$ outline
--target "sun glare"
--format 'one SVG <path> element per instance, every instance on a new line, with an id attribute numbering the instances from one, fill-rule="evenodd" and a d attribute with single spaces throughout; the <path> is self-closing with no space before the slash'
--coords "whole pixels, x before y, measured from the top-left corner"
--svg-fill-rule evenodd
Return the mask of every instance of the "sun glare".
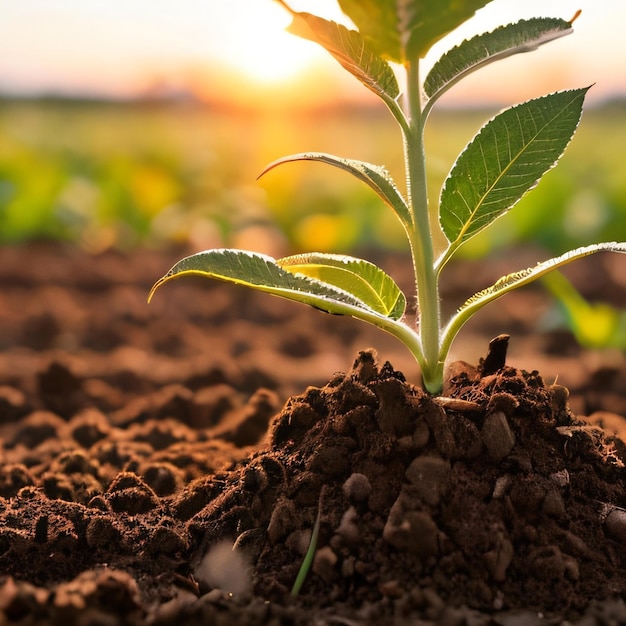
<path id="1" fill-rule="evenodd" d="M 224 64 L 229 66 L 247 79 L 258 84 L 273 85 L 285 82 L 311 67 L 319 60 L 323 53 L 312 43 L 289 34 L 285 30 L 291 20 L 289 15 L 278 3 L 264 2 L 262 3 L 247 3 L 245 12 L 238 19 L 230 32 L 221 33 Z"/>

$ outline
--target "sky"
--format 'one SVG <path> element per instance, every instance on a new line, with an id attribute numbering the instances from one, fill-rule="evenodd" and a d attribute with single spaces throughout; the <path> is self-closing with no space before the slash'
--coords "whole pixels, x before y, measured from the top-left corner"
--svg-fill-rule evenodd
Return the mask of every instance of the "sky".
<path id="1" fill-rule="evenodd" d="M 119 97 L 132 97 L 143 94 L 192 89 L 203 97 L 253 101 L 259 94 L 317 102 L 333 97 L 363 98 L 374 97 L 347 75 L 329 55 L 312 43 L 297 38 L 284 31 L 291 18 L 274 0 L 0 0 L 0 91 L 27 94 L 51 93 Z M 550 43 L 531 55 L 523 54 L 500 62 L 462 81 L 446 98 L 453 104 L 479 103 L 530 97 L 551 91 L 595 84 L 588 100 L 595 101 L 626 94 L 626 39 L 622 31 L 626 18 L 625 0 L 493 0 L 469 23 L 437 44 L 425 63 L 427 67 L 438 55 L 464 38 L 522 18 L 547 16 L 571 19 L 579 8 L 583 12 L 574 25 L 574 34 Z M 297 10 L 313 12 L 346 23 L 334 0 L 291 0 L 290 5 Z"/>

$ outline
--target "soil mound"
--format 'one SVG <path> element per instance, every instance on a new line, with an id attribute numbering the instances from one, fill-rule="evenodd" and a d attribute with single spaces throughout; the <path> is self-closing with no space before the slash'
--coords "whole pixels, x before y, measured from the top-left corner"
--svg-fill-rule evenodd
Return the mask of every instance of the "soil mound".
<path id="1" fill-rule="evenodd" d="M 159 254 L 106 254 L 91 258 L 59 245 L 0 251 L 0 623 L 27 625 L 269 625 L 512 626 L 548 624 L 626 624 L 626 503 L 624 489 L 624 443 L 607 432 L 624 433 L 624 357 L 603 364 L 564 343 L 563 333 L 543 335 L 544 344 L 522 341 L 534 359 L 542 356 L 578 383 L 569 389 L 545 382 L 539 374 L 506 366 L 501 341 L 476 368 L 460 362 L 450 365 L 443 396 L 435 399 L 411 384 L 388 363 L 378 363 L 373 351 L 360 352 L 350 371 L 327 377 L 367 344 L 402 364 L 402 355 L 352 321 L 192 281 L 148 310 L 144 299 L 152 280 L 170 262 Z M 309 553 L 313 558 L 297 598 L 290 595 Z M 486 318 L 484 331 L 504 325 Z M 484 346 L 484 332 L 469 342 Z M 591 417 L 581 422 L 569 409 Z"/>
<path id="2" fill-rule="evenodd" d="M 372 352 L 361 352 L 349 373 L 336 375 L 327 385 L 290 398 L 271 424 L 266 444 L 240 460 L 229 445 L 195 441 L 195 451 L 204 459 L 220 457 L 214 468 L 204 466 L 181 490 L 183 465 L 175 456 L 174 438 L 194 449 L 180 426 L 146 421 L 131 442 L 117 442 L 96 417 L 70 422 L 73 435 L 97 440 L 88 454 L 60 447 L 49 470 L 36 479 L 26 464 L 4 465 L 0 517 L 0 569 L 8 576 L 2 589 L 6 616 L 43 616 L 56 624 L 68 616 L 106 612 L 111 597 L 122 623 L 175 623 L 217 620 L 228 605 L 228 619 L 258 619 L 244 623 L 267 623 L 269 609 L 260 613 L 259 599 L 270 600 L 304 624 L 309 614 L 342 616 L 360 623 L 401 623 L 407 619 L 440 619 L 452 610 L 459 620 L 520 610 L 571 618 L 583 614 L 594 601 L 618 598 L 626 592 L 626 525 L 623 446 L 597 428 L 572 418 L 563 386 L 546 386 L 539 375 L 505 367 L 489 374 L 461 363 L 453 365 L 443 398 L 433 398 L 408 382 L 387 363 L 379 367 Z M 36 413 L 24 427 L 34 443 L 59 427 L 53 414 Z M 310 569 L 296 605 L 289 598 L 309 546 L 317 520 L 319 532 Z"/>
<path id="3" fill-rule="evenodd" d="M 303 593 L 305 600 L 316 598 L 358 606 L 387 599 L 389 609 L 419 614 L 434 596 L 451 605 L 483 610 L 520 609 L 565 613 L 583 610 L 592 601 L 626 592 L 624 531 L 624 466 L 617 449 L 600 430 L 574 419 L 567 407 L 565 388 L 545 385 L 539 375 L 506 367 L 485 377 L 468 367 L 455 367 L 459 372 L 449 380 L 446 397 L 434 399 L 410 384 L 387 363 L 378 368 L 371 353 L 362 352 L 349 373 L 289 400 L 272 426 L 269 450 L 248 458 L 227 479 L 221 495 L 190 520 L 190 532 L 209 546 L 219 537 L 235 539 L 235 545 L 252 560 L 254 589 L 261 595 L 281 599 L 294 584 L 318 514 L 320 527 L 312 570 Z"/>

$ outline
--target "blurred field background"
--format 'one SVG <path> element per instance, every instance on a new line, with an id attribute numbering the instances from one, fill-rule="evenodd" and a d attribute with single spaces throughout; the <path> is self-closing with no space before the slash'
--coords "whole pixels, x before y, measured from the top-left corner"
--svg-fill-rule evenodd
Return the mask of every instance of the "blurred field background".
<path id="1" fill-rule="evenodd" d="M 208 1 L 130 0 L 125 3 L 104 3 L 93 0 L 20 0 L 1 7 L 4 35 L 0 42 L 0 246 L 47 240 L 62 241 L 93 254 L 110 249 L 177 247 L 176 254 L 225 245 L 278 255 L 309 251 L 350 253 L 377 261 L 387 252 L 408 254 L 404 233 L 395 218 L 370 189 L 346 173 L 319 163 L 289 163 L 256 180 L 267 164 L 287 154 L 319 150 L 386 166 L 402 190 L 404 177 L 401 137 L 394 121 L 381 104 L 317 46 L 283 32 L 291 18 L 278 2 L 253 0 Z M 573 36 L 485 68 L 460 83 L 438 103 L 429 121 L 427 136 L 429 195 L 435 212 L 441 186 L 457 155 L 483 124 L 500 108 L 546 93 L 592 83 L 580 128 L 559 164 L 512 211 L 463 247 L 457 258 L 488 259 L 480 265 L 480 289 L 500 275 L 595 241 L 626 240 L 626 94 L 623 27 L 626 5 L 618 0 L 600 0 L 584 6 Z M 626 295 L 605 277 L 622 277 L 623 258 L 611 263 L 600 255 L 553 277 L 534 287 L 555 295 L 555 313 L 536 321 L 546 327 L 568 326 L 583 345 L 626 349 Z M 467 37 L 519 19 L 545 14 L 570 19 L 581 6 L 577 0 L 530 0 L 524 3 L 493 0 L 465 25 L 436 44 L 425 62 L 426 70 L 438 55 Z M 336 0 L 289 0 L 294 9 L 318 12 L 329 19 L 343 20 Z M 467 287 L 467 264 L 450 263 L 458 268 L 457 286 Z M 483 276 L 485 269 L 497 271 L 493 277 Z M 446 281 L 456 275 L 446 268 Z"/>
<path id="2" fill-rule="evenodd" d="M 307 151 L 322 151 L 385 165 L 403 188 L 401 137 L 387 111 L 372 107 L 321 107 L 291 111 L 271 107 L 237 108 L 186 102 L 101 102 L 35 99 L 31 100 L 0 99 L 0 244 L 46 239 L 67 240 L 93 253 L 111 247 L 158 246 L 183 243 L 195 249 L 219 246 L 243 247 L 273 254 L 315 250 L 349 253 L 359 249 L 406 250 L 405 238 L 393 215 L 366 186 L 335 168 L 315 163 L 286 164 L 256 180 L 266 164 L 284 155 Z M 464 248 L 464 255 L 474 256 L 496 251 L 512 244 L 532 243 L 555 253 L 601 240 L 626 240 L 626 105 L 618 101 L 586 109 L 579 130 L 560 163 L 510 213 Z M 451 109 L 433 113 L 427 137 L 431 200 L 437 200 L 441 185 L 459 151 L 495 110 Z"/>

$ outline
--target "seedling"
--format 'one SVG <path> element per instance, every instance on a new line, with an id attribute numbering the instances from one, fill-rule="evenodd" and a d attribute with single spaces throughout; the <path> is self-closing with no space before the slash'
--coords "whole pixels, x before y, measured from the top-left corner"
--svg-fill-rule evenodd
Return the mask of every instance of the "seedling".
<path id="1" fill-rule="evenodd" d="M 319 533 L 321 522 L 322 504 L 324 493 L 324 488 L 322 488 L 318 501 L 318 510 L 307 550 L 298 572 L 297 576 L 291 591 L 291 597 L 297 597 L 304 583 L 313 563 L 319 537 Z"/>
<path id="2" fill-rule="evenodd" d="M 333 254 L 310 253 L 278 259 L 253 252 L 230 249 L 213 249 L 182 259 L 152 287 L 150 298 L 161 285 L 181 276 L 200 275 L 254 288 L 335 314 L 348 315 L 373 324 L 402 341 L 419 363 L 425 388 L 434 394 L 442 390 L 444 365 L 452 343 L 463 325 L 485 305 L 567 263 L 599 251 L 626 252 L 626 243 L 609 242 L 582 247 L 505 276 L 468 299 L 445 324 L 441 319 L 439 283 L 442 270 L 466 242 L 509 211 L 557 162 L 577 129 L 587 88 L 556 92 L 508 108 L 489 121 L 459 155 L 443 185 L 436 215 L 430 213 L 426 182 L 424 131 L 430 112 L 440 97 L 464 77 L 497 60 L 534 49 L 572 32 L 573 19 L 537 18 L 519 21 L 464 41 L 443 55 L 423 79 L 421 69 L 424 56 L 439 39 L 462 24 L 491 0 L 441 0 L 435 3 L 424 0 L 339 0 L 340 7 L 359 30 L 352 30 L 312 14 L 294 11 L 279 0 L 293 17 L 290 31 L 321 44 L 342 66 L 382 100 L 401 129 L 407 185 L 402 193 L 383 166 L 321 153 L 301 153 L 282 158 L 269 165 L 263 174 L 282 164 L 298 161 L 317 161 L 345 170 L 372 188 L 397 217 L 405 231 L 412 257 L 417 300 L 417 317 L 413 320 L 405 313 L 407 299 L 391 277 L 367 260 Z M 403 93 L 390 63 L 397 63 L 405 79 Z M 435 235 L 439 229 L 446 239 L 442 250 L 435 249 Z"/>

